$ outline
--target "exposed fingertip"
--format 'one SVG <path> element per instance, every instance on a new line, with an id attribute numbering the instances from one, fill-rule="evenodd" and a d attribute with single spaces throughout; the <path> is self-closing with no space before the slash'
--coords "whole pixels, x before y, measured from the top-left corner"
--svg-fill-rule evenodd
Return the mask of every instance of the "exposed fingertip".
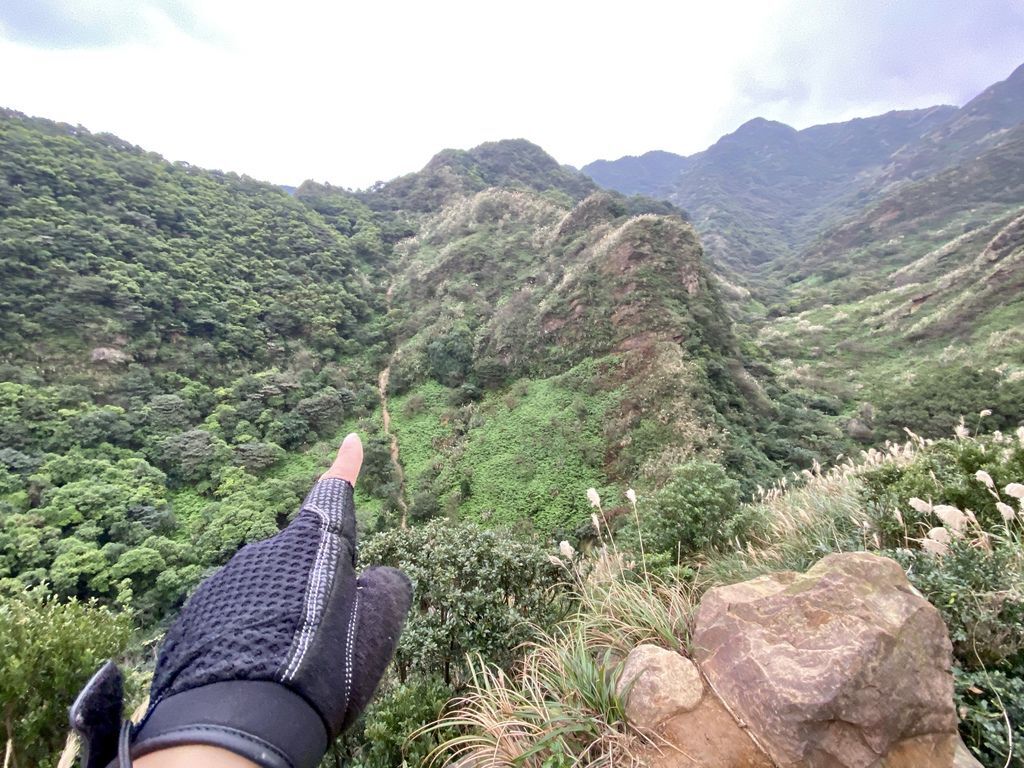
<path id="1" fill-rule="evenodd" d="M 332 465 L 322 478 L 340 478 L 346 480 L 354 486 L 360 471 L 363 458 L 363 450 L 360 437 L 353 431 L 345 437 L 340 446 L 336 457 Z"/>

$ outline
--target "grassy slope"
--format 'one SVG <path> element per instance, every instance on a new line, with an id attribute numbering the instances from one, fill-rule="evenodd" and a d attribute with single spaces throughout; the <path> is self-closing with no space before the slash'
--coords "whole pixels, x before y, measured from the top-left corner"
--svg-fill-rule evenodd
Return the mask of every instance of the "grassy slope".
<path id="1" fill-rule="evenodd" d="M 955 366 L 996 369 L 1008 378 L 1024 376 L 1024 295 L 1018 288 L 1024 279 L 1024 254 L 1017 208 L 978 229 L 977 234 L 948 232 L 944 241 L 935 235 L 937 246 L 892 275 L 880 290 L 865 297 L 835 304 L 825 304 L 774 320 L 762 328 L 758 339 L 772 354 L 781 373 L 793 383 L 840 399 L 845 405 L 844 414 L 849 415 L 860 402 L 879 402 L 893 385 Z M 990 405 L 979 401 L 977 411 Z"/>
<path id="2" fill-rule="evenodd" d="M 531 524 L 544 533 L 572 530 L 590 517 L 585 495 L 587 487 L 600 487 L 607 482 L 602 468 L 604 415 L 617 394 L 613 390 L 587 396 L 560 377 L 520 380 L 506 390 L 488 393 L 481 401 L 461 406 L 450 405 L 452 391 L 429 381 L 391 400 L 392 428 L 397 436 L 409 494 L 440 493 L 443 510 L 456 516 L 489 522 Z"/>
<path id="3" fill-rule="evenodd" d="M 1006 766 L 1011 743 L 1020 744 L 1023 699 L 1021 621 L 1024 604 L 1024 533 L 1019 516 L 1006 522 L 995 509 L 995 493 L 1024 512 L 1024 501 L 1011 498 L 1011 484 L 1024 476 L 1024 428 L 1015 434 L 926 442 L 918 440 L 883 451 L 872 450 L 827 472 L 808 472 L 766 491 L 759 500 L 743 506 L 737 515 L 752 522 L 740 547 L 698 554 L 696 566 L 654 574 L 640 568 L 637 553 L 608 545 L 564 562 L 568 579 L 576 582 L 577 610 L 562 623 L 545 631 L 512 677 L 482 666 L 474 672 L 474 686 L 466 697 L 453 702 L 446 722 L 469 727 L 467 736 L 449 744 L 483 760 L 496 755 L 510 763 L 540 768 L 566 757 L 594 766 L 629 765 L 663 744 L 631 726 L 623 712 L 623 699 L 614 692 L 623 659 L 637 644 L 651 643 L 687 654 L 693 615 L 705 589 L 783 570 L 803 571 L 829 553 L 868 551 L 898 560 L 914 587 L 938 609 L 949 630 L 953 646 L 955 697 L 962 739 L 987 768 Z M 941 523 L 931 512 L 915 512 L 908 499 L 922 497 L 978 512 L 959 540 L 955 529 L 946 530 L 952 543 L 939 557 L 920 547 L 928 531 Z M 506 738 L 511 726 L 524 721 L 538 724 L 515 739 Z M 977 475 L 978 469 L 995 479 L 990 491 Z M 638 513 L 645 516 L 649 502 L 641 498 Z M 636 556 L 638 568 L 623 565 Z"/>

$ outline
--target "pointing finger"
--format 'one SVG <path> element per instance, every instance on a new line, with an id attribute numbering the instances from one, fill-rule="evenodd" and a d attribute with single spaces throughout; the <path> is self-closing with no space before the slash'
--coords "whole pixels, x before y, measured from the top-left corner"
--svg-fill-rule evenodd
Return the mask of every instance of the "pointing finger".
<path id="1" fill-rule="evenodd" d="M 343 441 L 332 465 L 321 477 L 321 479 L 334 478 L 340 478 L 346 480 L 354 486 L 360 471 L 363 458 L 363 449 L 359 436 L 354 432 L 347 435 Z"/>

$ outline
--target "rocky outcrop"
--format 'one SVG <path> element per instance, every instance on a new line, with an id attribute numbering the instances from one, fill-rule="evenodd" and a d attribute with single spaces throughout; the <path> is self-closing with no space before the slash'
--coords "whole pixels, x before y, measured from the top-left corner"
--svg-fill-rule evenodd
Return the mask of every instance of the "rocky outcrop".
<path id="1" fill-rule="evenodd" d="M 772 768 L 768 759 L 713 694 L 707 692 L 701 673 L 693 662 L 677 652 L 646 644 L 635 647 L 627 657 L 616 691 L 624 699 L 626 716 L 630 724 L 651 736 L 657 746 L 644 756 L 644 762 L 651 768 Z"/>
<path id="2" fill-rule="evenodd" d="M 658 724 L 677 714 L 695 709 L 703 697 L 704 688 L 700 673 L 692 661 L 675 652 L 652 645 L 646 644 L 635 647 L 627 657 L 618 685 L 618 693 L 626 699 L 626 715 L 629 722 L 637 724 Z"/>
<path id="3" fill-rule="evenodd" d="M 91 361 L 95 363 L 104 363 L 114 365 L 127 363 L 132 361 L 131 355 L 119 349 L 112 347 L 97 347 L 92 349 L 90 357 Z"/>
<path id="4" fill-rule="evenodd" d="M 784 572 L 708 591 L 701 603 L 692 637 L 696 657 L 718 695 L 731 710 L 755 729 L 764 748 L 779 766 L 863 768 L 885 764 L 950 767 L 958 737 L 951 671 L 952 648 L 940 613 L 911 587 L 901 567 L 892 560 L 865 553 L 829 555 L 804 574 Z"/>
<path id="5" fill-rule="evenodd" d="M 676 716 L 665 722 L 659 729 L 660 740 L 656 741 L 656 746 L 646 758 L 649 768 L 776 768 L 769 758 L 714 694 L 708 692 L 694 710 Z"/>
<path id="6" fill-rule="evenodd" d="M 913 589 L 898 563 L 865 552 L 829 555 L 805 573 L 782 572 L 707 591 L 699 607 L 692 634 L 693 655 L 705 684 L 683 658 L 670 651 L 641 646 L 629 654 L 623 676 L 628 718 L 635 726 L 652 728 L 668 745 L 654 750 L 646 761 L 657 768 L 975 768 L 979 765 L 967 752 L 958 737 L 951 670 L 952 647 L 938 611 Z"/>

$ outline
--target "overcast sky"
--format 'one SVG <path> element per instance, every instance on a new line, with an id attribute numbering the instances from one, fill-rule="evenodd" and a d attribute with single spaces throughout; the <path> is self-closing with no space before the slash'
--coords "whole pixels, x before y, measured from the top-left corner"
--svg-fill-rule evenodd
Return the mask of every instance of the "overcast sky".
<path id="1" fill-rule="evenodd" d="M 701 150 L 748 119 L 761 115 L 799 127 L 939 103 L 961 104 L 1024 62 L 1024 0 L 815 0 L 571 2 L 567 0 L 369 2 L 181 0 L 0 0 L 0 106 L 110 132 L 174 160 L 243 173 L 278 183 L 298 183 L 307 177 L 355 188 L 418 169 L 438 150 L 503 138 L 528 137 L 564 163 L 578 165 L 659 148 L 685 154 Z"/>

